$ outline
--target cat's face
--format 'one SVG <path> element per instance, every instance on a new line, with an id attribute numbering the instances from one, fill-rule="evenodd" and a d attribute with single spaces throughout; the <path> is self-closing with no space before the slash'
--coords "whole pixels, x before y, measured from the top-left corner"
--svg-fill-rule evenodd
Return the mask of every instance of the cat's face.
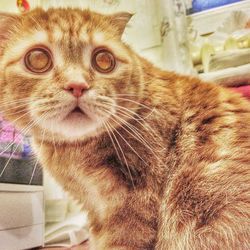
<path id="1" fill-rule="evenodd" d="M 73 9 L 52 9 L 48 11 L 38 9 L 24 15 L 11 17 L 5 16 L 0 19 L 1 25 L 0 29 L 6 33 L 2 38 L 1 59 L 1 83 L 0 97 L 2 101 L 1 110 L 7 118 L 22 128 L 31 127 L 40 133 L 44 132 L 54 134 L 66 140 L 84 139 L 86 136 L 93 135 L 108 127 L 117 126 L 121 120 L 115 119 L 123 114 L 123 119 L 128 118 L 131 113 L 125 115 L 127 108 L 135 107 L 135 102 L 127 101 L 140 93 L 143 87 L 139 82 L 138 65 L 131 50 L 121 42 L 121 35 L 130 16 L 124 13 L 111 16 L 106 16 L 90 12 Z"/>

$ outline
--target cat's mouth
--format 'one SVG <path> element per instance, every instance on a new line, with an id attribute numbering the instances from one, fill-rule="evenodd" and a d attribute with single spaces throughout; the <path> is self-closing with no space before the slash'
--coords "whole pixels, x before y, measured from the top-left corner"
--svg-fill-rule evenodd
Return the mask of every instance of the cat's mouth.
<path id="1" fill-rule="evenodd" d="M 73 120 L 78 119 L 76 120 L 83 119 L 89 119 L 88 115 L 87 115 L 85 111 L 78 106 L 77 106 L 71 110 L 67 115 L 64 120 Z"/>
<path id="2" fill-rule="evenodd" d="M 69 113 L 73 114 L 86 115 L 84 111 L 78 106 L 77 106 Z"/>

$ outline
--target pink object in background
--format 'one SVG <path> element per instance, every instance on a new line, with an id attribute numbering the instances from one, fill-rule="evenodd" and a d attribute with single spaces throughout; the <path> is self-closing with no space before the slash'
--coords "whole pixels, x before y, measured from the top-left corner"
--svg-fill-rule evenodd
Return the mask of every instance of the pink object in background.
<path id="1" fill-rule="evenodd" d="M 28 157 L 31 153 L 31 149 L 30 147 L 28 138 L 24 136 L 17 130 L 15 128 L 12 124 L 4 120 L 0 114 L 0 157 L 11 157 L 16 159 L 20 159 Z"/>
<path id="2" fill-rule="evenodd" d="M 243 86 L 231 88 L 232 90 L 237 92 L 241 94 L 243 94 L 241 95 L 249 99 L 250 101 L 250 85 L 246 85 L 248 86 Z"/>

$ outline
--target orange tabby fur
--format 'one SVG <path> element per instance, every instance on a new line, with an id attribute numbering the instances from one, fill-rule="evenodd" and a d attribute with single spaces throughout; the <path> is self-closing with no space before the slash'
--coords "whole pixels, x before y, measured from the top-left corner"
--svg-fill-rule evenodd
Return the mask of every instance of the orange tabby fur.
<path id="1" fill-rule="evenodd" d="M 49 170 L 61 185 L 77 199 L 88 212 L 91 233 L 90 248 L 97 250 L 180 250 L 207 249 L 211 250 L 228 249 L 250 249 L 250 107 L 249 102 L 223 88 L 207 83 L 193 77 L 183 76 L 160 70 L 138 55 L 121 41 L 121 36 L 130 15 L 123 13 L 107 16 L 80 9 L 51 9 L 46 12 L 41 9 L 37 9 L 21 16 L 1 15 L 0 23 L 1 39 L 1 53 L 0 94 L 4 116 L 22 129 L 31 124 L 32 126 L 28 132 L 32 134 L 35 150 L 43 167 Z M 69 96 L 64 89 L 65 83 L 79 77 L 85 79 L 98 96 L 105 96 L 109 104 L 103 100 L 99 103 L 90 96 L 85 101 L 94 113 L 104 105 L 111 116 L 100 115 L 98 119 L 108 123 L 102 124 L 94 123 L 85 130 L 74 123 L 67 125 L 55 118 L 46 118 L 50 112 L 67 112 L 66 100 L 70 103 Z M 33 75 L 25 70 L 22 61 L 25 51 L 36 44 L 41 44 L 49 47 L 54 55 L 54 69 L 45 75 Z M 98 46 L 109 48 L 119 61 L 116 70 L 107 75 L 98 74 L 90 66 L 91 51 Z M 9 101 L 24 99 L 29 101 L 21 103 Z"/>

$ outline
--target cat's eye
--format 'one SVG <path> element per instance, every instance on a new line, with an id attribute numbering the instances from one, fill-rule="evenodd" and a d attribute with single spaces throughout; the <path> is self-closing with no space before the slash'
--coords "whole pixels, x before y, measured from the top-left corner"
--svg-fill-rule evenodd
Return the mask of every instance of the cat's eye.
<path id="1" fill-rule="evenodd" d="M 114 70 L 116 63 L 116 62 L 115 58 L 111 52 L 106 49 L 102 48 L 94 51 L 92 55 L 92 67 L 98 71 L 102 73 L 109 73 Z"/>
<path id="2" fill-rule="evenodd" d="M 53 66 L 52 57 L 50 52 L 47 48 L 41 47 L 37 47 L 32 49 L 27 52 L 24 58 L 24 63 L 27 69 L 32 72 L 35 73 L 40 74 L 45 73 L 51 70 Z"/>

